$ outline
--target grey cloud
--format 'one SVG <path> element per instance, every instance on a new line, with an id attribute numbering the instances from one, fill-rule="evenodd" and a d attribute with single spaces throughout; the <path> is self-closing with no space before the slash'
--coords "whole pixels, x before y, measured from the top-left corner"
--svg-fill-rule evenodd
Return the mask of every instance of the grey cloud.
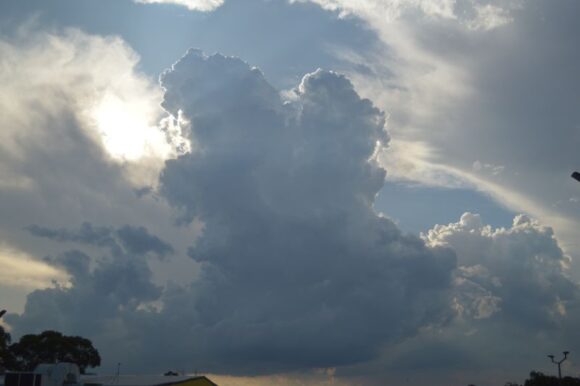
<path id="1" fill-rule="evenodd" d="M 58 257 L 54 258 L 50 256 L 46 256 L 44 260 L 54 265 L 58 265 L 64 268 L 71 277 L 73 284 L 82 284 L 82 280 L 86 279 L 90 273 L 91 258 L 83 252 L 78 250 L 70 250 L 59 255 Z"/>
<path id="2" fill-rule="evenodd" d="M 567 268 L 570 258 L 563 252 L 554 236 L 552 229 L 522 215 L 516 216 L 510 228 L 493 228 L 484 224 L 479 215 L 465 213 L 458 222 L 434 227 L 424 237 L 429 245 L 447 246 L 456 250 L 458 266 L 453 293 L 453 301 L 456 317 L 440 331 L 425 331 L 407 344 L 396 349 L 404 359 L 429 346 L 436 345 L 441 347 L 440 370 L 465 372 L 464 379 L 484 382 L 491 371 L 498 382 L 515 377 L 522 378 L 529 371 L 542 365 L 538 353 L 548 353 L 556 347 L 572 347 L 578 343 L 578 337 L 571 326 L 579 321 L 580 288 L 577 282 L 571 279 Z M 457 363 L 457 357 L 468 359 L 466 363 Z M 481 377 L 474 377 L 475 369 L 482 373 Z M 508 367 L 505 363 L 505 358 L 511 358 Z M 395 354 L 394 364 L 398 360 Z"/>
<path id="3" fill-rule="evenodd" d="M 566 314 L 566 304 L 578 302 L 579 289 L 576 283 L 567 277 L 566 268 L 570 261 L 559 246 L 551 228 L 543 226 L 525 216 L 517 216 L 511 229 L 494 229 L 483 224 L 479 216 L 465 213 L 459 222 L 443 226 L 437 226 L 428 232 L 427 239 L 430 244 L 449 246 L 457 252 L 459 265 L 458 278 L 459 287 L 458 296 L 459 306 L 462 312 L 484 318 L 490 317 L 534 331 L 545 331 L 557 329 Z"/>
<path id="4" fill-rule="evenodd" d="M 562 250 L 554 236 L 552 229 L 522 215 L 515 216 L 512 226 L 505 228 L 494 228 L 485 224 L 478 214 L 466 213 L 457 222 L 433 227 L 424 237 L 428 245 L 450 247 L 457 253 L 457 263 L 451 297 L 455 315 L 437 329 L 424 329 L 414 336 L 384 350 L 380 359 L 347 370 L 351 375 L 374 374 L 373 378 L 382 380 L 379 384 L 401 384 L 411 379 L 411 383 L 435 385 L 464 384 L 501 384 L 509 380 L 521 380 L 533 369 L 549 371 L 545 355 L 556 350 L 573 349 L 579 342 L 576 325 L 580 319 L 580 288 L 577 281 L 570 278 L 568 266 L 570 258 Z M 574 364 L 565 372 L 576 372 Z"/>
<path id="5" fill-rule="evenodd" d="M 146 228 L 142 227 L 135 227 L 127 225 L 115 231 L 117 236 L 123 245 L 130 253 L 137 254 L 143 254 L 152 252 L 160 256 L 165 256 L 174 253 L 173 247 L 156 236 L 149 234 Z"/>
<path id="6" fill-rule="evenodd" d="M 110 227 L 95 227 L 90 223 L 84 222 L 79 229 L 74 231 L 70 231 L 66 229 L 55 229 L 33 225 L 25 227 L 32 235 L 49 239 L 61 242 L 75 242 L 90 245 L 104 247 L 108 247 L 114 250 L 125 249 L 128 253 L 142 255 L 149 253 L 153 253 L 161 257 L 174 253 L 173 247 L 155 235 L 151 235 L 145 227 L 138 227 L 125 225 L 117 229 Z"/>
<path id="7" fill-rule="evenodd" d="M 161 294 L 161 288 L 151 283 L 152 275 L 145 259 L 135 256 L 106 256 L 97 260 L 94 268 L 90 268 L 91 257 L 80 251 L 70 250 L 50 259 L 51 262 L 65 268 L 71 276 L 71 288 L 57 286 L 43 290 L 36 290 L 28 295 L 24 313 L 20 315 L 12 314 L 7 317 L 8 322 L 15 327 L 16 334 L 27 333 L 44 329 L 53 329 L 78 333 L 93 338 L 101 350 L 106 353 L 109 349 L 106 345 L 115 344 L 115 339 L 110 337 L 122 331 L 122 320 L 128 314 L 138 313 L 139 307 L 149 302 L 157 300 Z M 122 339 L 132 339 L 129 335 Z M 123 342 L 117 342 L 123 348 Z"/>
<path id="8" fill-rule="evenodd" d="M 117 347 L 128 355 L 137 355 L 135 351 L 130 322 L 151 307 L 152 302 L 159 301 L 163 288 L 153 283 L 153 275 L 146 256 L 151 253 L 161 258 L 173 252 L 172 247 L 143 227 L 124 226 L 119 228 L 94 226 L 90 223 L 83 223 L 79 229 L 53 229 L 36 225 L 27 227 L 32 235 L 63 243 L 72 242 L 84 246 L 97 247 L 95 256 L 77 249 L 68 250 L 53 256 L 45 256 L 44 261 L 65 271 L 69 276 L 69 285 L 55 284 L 52 288 L 36 290 L 28 294 L 24 311 L 21 315 L 11 314 L 7 316 L 7 320 L 14 328 L 14 332 L 18 335 L 44 329 L 53 329 L 91 337 L 103 353 L 109 353 L 109 347 Z"/>
<path id="9" fill-rule="evenodd" d="M 156 237 L 151 235 L 143 228 L 125 226 L 117 230 L 105 227 L 95 227 L 86 222 L 79 230 L 58 229 L 54 230 L 37 226 L 29 227 L 33 234 L 63 242 L 75 242 L 98 247 L 99 254 L 91 256 L 80 250 L 68 250 L 55 256 L 46 256 L 45 261 L 66 271 L 70 277 L 70 285 L 57 285 L 47 289 L 35 290 L 28 295 L 24 312 L 20 315 L 14 314 L 7 315 L 7 321 L 13 326 L 16 335 L 47 329 L 53 329 L 83 335 L 91 338 L 102 352 L 115 357 L 115 347 L 128 355 L 136 355 L 130 322 L 144 313 L 152 303 L 159 300 L 163 288 L 153 283 L 153 276 L 147 260 L 144 254 L 151 251 L 161 254 L 167 253 L 171 247 Z"/>
<path id="10" fill-rule="evenodd" d="M 80 229 L 74 231 L 70 231 L 66 229 L 56 229 L 44 227 L 37 225 L 31 225 L 25 228 L 33 235 L 61 242 L 76 242 L 84 244 L 100 246 L 108 246 L 115 245 L 116 243 L 111 234 L 112 233 L 110 228 L 102 227 L 95 227 L 91 224 L 86 222 L 81 225 Z"/>
<path id="11" fill-rule="evenodd" d="M 105 254 L 92 258 L 81 250 L 69 250 L 54 257 L 48 256 L 44 260 L 63 269 L 70 275 L 71 288 L 58 286 L 51 289 L 34 291 L 28 297 L 25 313 L 15 320 L 20 332 L 37 326 L 39 312 L 46 313 L 53 307 L 60 308 L 55 314 L 56 320 L 47 319 L 47 324 L 64 330 L 83 331 L 88 333 L 89 329 L 82 325 L 90 318 L 97 334 L 104 326 L 96 327 L 110 317 L 116 317 L 120 308 L 125 312 L 136 309 L 144 303 L 156 300 L 161 296 L 161 288 L 152 283 L 152 273 L 147 263 L 146 254 L 152 252 L 161 257 L 174 251 L 170 245 L 150 233 L 143 227 L 124 226 L 118 229 L 110 227 L 96 227 L 89 223 L 84 223 L 78 230 L 59 229 L 55 230 L 35 225 L 28 228 L 32 234 L 62 242 L 75 242 L 100 247 Z M 29 310 L 37 311 L 30 314 Z"/>

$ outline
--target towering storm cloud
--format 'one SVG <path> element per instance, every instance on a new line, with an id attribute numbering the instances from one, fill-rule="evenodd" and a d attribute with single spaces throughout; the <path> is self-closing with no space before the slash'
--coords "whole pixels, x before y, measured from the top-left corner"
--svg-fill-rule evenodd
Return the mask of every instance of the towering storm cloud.
<path id="1" fill-rule="evenodd" d="M 530 343 L 550 351 L 552 343 L 576 338 L 572 327 L 579 318 L 578 285 L 566 275 L 571 258 L 563 252 L 552 230 L 524 216 L 518 216 L 510 229 L 486 227 L 478 215 L 465 213 L 457 223 L 438 225 L 421 237 L 403 234 L 396 225 L 373 208 L 375 197 L 385 181 L 386 172 L 377 161 L 379 150 L 389 145 L 383 113 L 357 94 L 349 80 L 337 73 L 318 70 L 305 76 L 294 90 L 278 92 L 259 71 L 239 59 L 191 50 L 160 78 L 164 91 L 163 106 L 187 138 L 192 150 L 165 162 L 155 192 L 144 194 L 167 202 L 177 217 L 175 232 L 189 231 L 187 252 L 151 232 L 153 223 L 104 227 L 87 222 L 76 228 L 31 225 L 25 228 L 34 237 L 65 246 L 65 251 L 49 255 L 43 260 L 68 276 L 68 282 L 30 293 L 23 314 L 6 316 L 16 335 L 49 328 L 90 337 L 103 354 L 106 369 L 119 362 L 132 371 L 164 372 L 170 367 L 230 374 L 261 374 L 334 367 L 355 369 L 351 376 L 372 374 L 375 382 L 400 382 L 411 371 L 436 368 L 451 372 L 494 368 L 501 372 L 502 355 L 518 356 L 520 368 L 534 361 L 534 354 L 520 355 Z M 179 274 L 189 280 L 165 282 L 155 278 L 155 271 L 186 253 L 194 264 Z M 438 383 L 432 378 L 421 381 L 445 385 L 447 376 Z M 498 338 L 510 344 L 498 347 Z"/>
<path id="2" fill-rule="evenodd" d="M 191 141 L 196 151 L 167 162 L 161 178 L 162 192 L 173 205 L 182 208 L 184 219 L 200 218 L 204 225 L 203 236 L 189 251 L 191 258 L 203 263 L 202 290 L 206 294 L 196 306 L 202 317 L 202 330 L 211 343 L 209 350 L 226 363 L 243 361 L 267 368 L 273 365 L 324 367 L 372 359 L 381 345 L 412 333 L 421 326 L 437 321 L 447 313 L 445 291 L 449 285 L 455 256 L 448 250 L 429 249 L 416 237 L 403 235 L 390 220 L 377 216 L 372 207 L 374 197 L 382 186 L 386 174 L 374 160 L 375 150 L 388 142 L 382 113 L 368 101 L 360 98 L 346 78 L 331 72 L 317 71 L 304 77 L 300 85 L 283 99 L 266 81 L 260 71 L 237 59 L 216 55 L 206 58 L 201 52 L 192 50 L 161 77 L 166 90 L 163 106 L 174 115 L 181 113 L 190 124 Z"/>
<path id="3" fill-rule="evenodd" d="M 98 373 L 113 373 L 121 362 L 123 374 L 163 373 L 169 370 L 208 373 L 217 384 L 253 385 L 338 384 L 435 386 L 520 384 L 531 369 L 549 373 L 555 370 L 545 354 L 571 351 L 562 373 L 575 376 L 580 370 L 574 353 L 580 343 L 580 266 L 579 261 L 580 185 L 569 175 L 579 168 L 578 59 L 578 1 L 505 0 L 84 0 L 0 0 L 0 307 L 9 311 L 0 321 L 15 339 L 50 329 L 91 339 L 104 361 Z M 187 47 L 241 55 L 260 70 L 233 56 L 211 55 Z"/>
<path id="4" fill-rule="evenodd" d="M 420 328 L 440 323 L 450 317 L 449 291 L 456 256 L 447 248 L 428 248 L 420 238 L 403 234 L 390 220 L 373 212 L 373 199 L 384 182 L 385 172 L 374 159 L 377 148 L 388 144 L 384 116 L 369 100 L 361 99 L 344 76 L 319 70 L 304 77 L 297 89 L 281 94 L 266 81 L 261 72 L 238 59 L 216 55 L 208 57 L 192 49 L 162 77 L 165 110 L 187 122 L 193 151 L 167 162 L 160 178 L 160 192 L 180 213 L 181 224 L 196 220 L 203 224 L 202 236 L 194 240 L 188 254 L 201 265 L 201 272 L 189 287 L 168 287 L 162 296 L 153 289 L 135 292 L 150 294 L 136 299 L 113 295 L 118 287 L 131 294 L 127 287 L 149 280 L 150 272 L 137 256 L 149 250 L 163 256 L 172 248 L 140 228 L 126 227 L 117 230 L 85 224 L 79 231 L 53 230 L 36 226 L 28 228 L 32 234 L 57 241 L 82 243 L 109 251 L 96 268 L 90 268 L 83 253 L 69 252 L 55 260 L 72 276 L 72 287 L 33 292 L 22 317 L 12 320 L 17 329 L 36 326 L 70 329 L 116 343 L 134 357 L 125 361 L 164 368 L 156 348 L 172 346 L 166 360 L 188 362 L 209 370 L 251 373 L 345 365 L 373 359 L 384 345 L 412 335 Z M 107 314 L 102 323 L 91 323 L 92 331 L 84 328 L 82 322 L 89 316 L 61 306 L 80 300 L 91 303 L 90 288 L 109 279 L 120 285 L 110 285 L 111 298 L 119 302 L 117 315 Z M 67 325 L 37 320 L 49 305 L 54 314 L 66 314 Z M 125 268 L 131 268 L 136 281 L 126 279 Z M 123 331 L 131 331 L 132 339 L 118 340 Z M 135 247 L 137 239 L 145 241 L 146 249 Z M 137 340 L 142 349 L 134 350 Z M 119 270 L 119 275 L 104 274 Z"/>

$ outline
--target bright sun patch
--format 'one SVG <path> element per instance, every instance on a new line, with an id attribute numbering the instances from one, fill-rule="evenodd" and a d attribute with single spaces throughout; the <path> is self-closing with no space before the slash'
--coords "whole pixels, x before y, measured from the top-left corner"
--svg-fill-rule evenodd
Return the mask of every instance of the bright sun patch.
<path id="1" fill-rule="evenodd" d="M 158 127 L 151 125 L 152 106 L 148 102 L 137 99 L 129 100 L 123 99 L 117 95 L 108 92 L 93 111 L 93 117 L 96 123 L 98 132 L 101 136 L 104 147 L 113 158 L 125 160 L 134 161 L 146 156 L 167 157 L 171 151 L 164 134 Z"/>

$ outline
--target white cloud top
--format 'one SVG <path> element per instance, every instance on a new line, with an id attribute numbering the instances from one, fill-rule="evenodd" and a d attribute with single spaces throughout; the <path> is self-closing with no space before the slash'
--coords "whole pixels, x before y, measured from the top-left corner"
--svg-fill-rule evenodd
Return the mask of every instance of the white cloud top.
<path id="1" fill-rule="evenodd" d="M 224 2 L 224 0 L 133 0 L 138 3 L 151 4 L 172 4 L 182 6 L 188 8 L 189 10 L 207 12 L 212 11 L 220 7 Z"/>
<path id="2" fill-rule="evenodd" d="M 457 284 L 458 289 L 455 301 L 456 310 L 462 317 L 468 315 L 477 319 L 490 317 L 497 312 L 501 312 L 513 319 L 522 327 L 528 324 L 555 323 L 565 314 L 565 304 L 570 301 L 578 302 L 578 287 L 566 277 L 571 257 L 564 254 L 557 241 L 551 228 L 543 226 L 524 215 L 515 216 L 512 228 L 506 229 L 502 228 L 496 229 L 483 224 L 479 215 L 468 213 L 464 213 L 459 222 L 446 225 L 438 225 L 431 229 L 424 238 L 429 245 L 451 247 L 456 251 L 458 258 Z"/>

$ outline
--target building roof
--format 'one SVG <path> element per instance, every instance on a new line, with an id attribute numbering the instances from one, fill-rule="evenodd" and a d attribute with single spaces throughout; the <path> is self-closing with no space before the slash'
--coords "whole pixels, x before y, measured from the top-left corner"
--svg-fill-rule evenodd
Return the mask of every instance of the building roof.
<path id="1" fill-rule="evenodd" d="M 205 376 L 186 376 L 188 375 L 178 376 L 150 375 L 121 375 L 119 376 L 81 376 L 81 382 L 83 383 L 100 384 L 104 386 L 168 386 L 177 385 L 184 386 L 211 385 L 218 386 Z"/>

